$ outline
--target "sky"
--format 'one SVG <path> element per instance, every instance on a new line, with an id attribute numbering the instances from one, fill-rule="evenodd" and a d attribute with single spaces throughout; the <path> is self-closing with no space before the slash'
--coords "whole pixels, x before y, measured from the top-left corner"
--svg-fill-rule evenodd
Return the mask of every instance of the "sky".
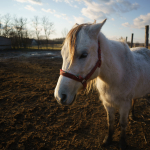
<path id="1" fill-rule="evenodd" d="M 145 25 L 150 25 L 150 0 L 1 0 L 0 9 L 0 16 L 5 16 L 8 12 L 12 17 L 15 15 L 19 17 L 27 18 L 29 22 L 36 16 L 40 17 L 47 16 L 54 25 L 55 33 L 49 36 L 51 39 L 63 37 L 62 32 L 65 28 L 69 31 L 75 23 L 80 23 L 94 22 L 94 19 L 98 23 L 103 21 L 106 17 L 107 20 L 101 31 L 105 34 L 106 37 L 113 40 L 117 40 L 121 37 L 125 38 L 128 37 L 128 41 L 131 41 L 131 34 L 134 33 L 134 42 L 145 42 Z M 33 30 L 31 25 L 28 23 L 29 28 Z"/>

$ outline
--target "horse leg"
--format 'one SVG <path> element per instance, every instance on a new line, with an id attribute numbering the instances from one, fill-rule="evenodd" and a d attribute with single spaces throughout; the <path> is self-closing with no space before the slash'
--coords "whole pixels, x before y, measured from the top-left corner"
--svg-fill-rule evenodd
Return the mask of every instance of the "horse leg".
<path id="1" fill-rule="evenodd" d="M 107 146 L 111 144 L 112 140 L 112 136 L 114 132 L 114 125 L 115 115 L 115 111 L 114 107 L 112 107 L 104 105 L 105 108 L 107 113 L 107 117 L 108 129 L 108 136 L 107 134 L 103 141 L 103 146 Z"/>
<path id="2" fill-rule="evenodd" d="M 132 106 L 131 111 L 129 115 L 129 119 L 131 120 L 135 120 L 135 115 L 134 111 L 135 107 L 134 109 L 135 105 L 134 107 L 136 100 L 137 99 L 132 99 Z"/>
<path id="3" fill-rule="evenodd" d="M 126 129 L 128 122 L 128 117 L 130 109 L 130 104 L 128 105 L 127 103 L 122 106 L 124 107 L 121 107 L 119 111 L 120 111 L 120 123 L 121 127 L 120 142 L 120 146 L 121 150 L 125 150 L 127 146 L 125 138 L 126 136 Z"/>

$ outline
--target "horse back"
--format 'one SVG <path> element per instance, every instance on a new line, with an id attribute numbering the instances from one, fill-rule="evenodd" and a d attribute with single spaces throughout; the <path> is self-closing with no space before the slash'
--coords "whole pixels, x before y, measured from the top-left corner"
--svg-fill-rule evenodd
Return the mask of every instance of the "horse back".
<path id="1" fill-rule="evenodd" d="M 137 73 L 136 75 L 138 80 L 137 80 L 135 88 L 135 96 L 136 98 L 146 95 L 148 93 L 150 93 L 150 50 L 146 49 L 148 48 L 143 48 L 137 47 L 139 48 L 132 48 L 131 50 L 134 57 L 132 58 L 134 58 L 134 62 L 136 67 L 135 68 L 135 72 Z"/>

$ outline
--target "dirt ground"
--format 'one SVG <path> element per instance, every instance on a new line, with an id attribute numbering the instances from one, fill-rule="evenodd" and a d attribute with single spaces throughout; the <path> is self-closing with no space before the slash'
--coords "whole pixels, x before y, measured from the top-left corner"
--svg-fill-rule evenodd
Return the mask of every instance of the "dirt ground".
<path id="1" fill-rule="evenodd" d="M 115 128 L 112 145 L 105 148 L 102 146 L 102 142 L 107 132 L 106 112 L 102 104 L 98 99 L 98 96 L 96 92 L 90 93 L 89 95 L 79 94 L 75 102 L 70 106 L 59 106 L 54 97 L 54 91 L 59 75 L 59 69 L 61 68 L 62 60 L 61 58 L 53 58 L 49 56 L 33 57 L 27 57 L 21 56 L 15 58 L 0 59 L 0 149 L 3 150 L 9 149 L 20 150 L 89 150 L 115 150 L 119 149 L 119 136 L 120 132 L 119 115 L 116 111 Z M 148 96 L 137 100 L 135 108 L 136 121 L 129 121 L 127 129 L 127 136 L 128 150 L 150 150 L 150 144 L 150 99 Z M 1 58 L 5 55 L 0 55 Z"/>

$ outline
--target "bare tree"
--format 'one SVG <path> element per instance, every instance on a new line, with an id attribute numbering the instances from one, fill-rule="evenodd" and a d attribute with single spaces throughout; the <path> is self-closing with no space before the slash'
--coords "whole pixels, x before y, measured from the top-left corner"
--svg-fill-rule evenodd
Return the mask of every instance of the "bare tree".
<path id="1" fill-rule="evenodd" d="M 24 46 L 25 48 L 24 44 L 23 40 L 24 42 L 24 38 L 26 38 L 26 36 L 25 32 L 28 30 L 26 29 L 27 19 L 25 18 L 19 17 L 21 18 L 14 17 L 13 27 L 17 35 L 17 39 L 15 40 L 18 40 L 18 43 L 20 47 Z"/>
<path id="2" fill-rule="evenodd" d="M 68 33 L 69 32 L 67 28 L 64 28 L 61 33 L 62 33 L 63 38 L 67 38 L 66 37 Z"/>
<path id="3" fill-rule="evenodd" d="M 32 21 L 33 26 L 35 30 L 36 37 L 38 42 L 38 48 L 39 50 L 40 40 L 40 32 L 43 30 L 40 28 L 40 24 L 39 17 L 38 16 L 34 16 L 34 17 Z"/>
<path id="4" fill-rule="evenodd" d="M 12 29 L 11 24 L 11 18 L 10 14 L 7 14 L 3 16 L 3 25 L 4 23 L 3 28 L 3 36 L 5 37 L 9 37 L 9 34 Z"/>
<path id="5" fill-rule="evenodd" d="M 1 37 L 2 25 L 2 16 L 0 14 L 0 35 Z"/>
<path id="6" fill-rule="evenodd" d="M 31 39 L 33 39 L 35 31 L 33 30 L 28 30 L 28 37 Z"/>
<path id="7" fill-rule="evenodd" d="M 29 39 L 29 32 L 26 28 L 23 33 L 23 39 L 22 40 L 24 48 L 27 48 L 28 43 Z"/>
<path id="8" fill-rule="evenodd" d="M 51 22 L 50 22 L 49 18 L 48 18 L 44 16 L 42 19 L 42 23 L 45 35 L 47 45 L 46 43 L 47 47 L 48 50 L 49 39 L 50 35 L 54 33 L 54 24 Z"/>

